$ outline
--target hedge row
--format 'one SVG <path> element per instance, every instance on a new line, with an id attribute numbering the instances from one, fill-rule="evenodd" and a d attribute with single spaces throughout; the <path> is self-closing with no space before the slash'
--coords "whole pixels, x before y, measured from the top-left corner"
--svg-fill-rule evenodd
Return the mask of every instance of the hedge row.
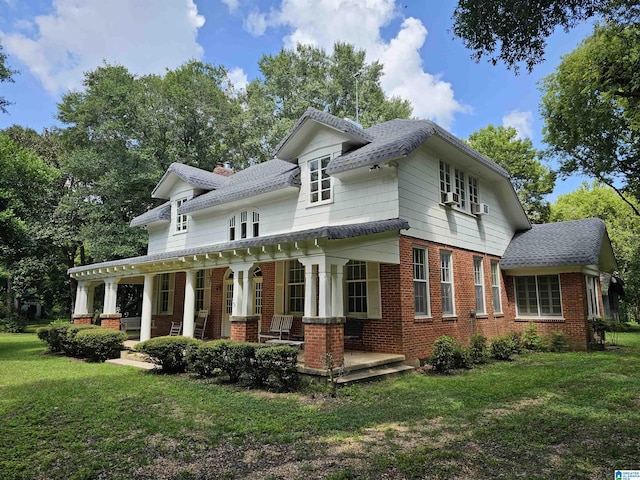
<path id="1" fill-rule="evenodd" d="M 271 346 L 260 344 L 223 340 L 205 343 L 191 338 L 179 337 L 156 337 L 136 345 L 136 350 L 145 354 L 165 372 L 172 373 L 190 372 L 204 378 L 226 376 L 232 384 L 244 380 L 259 388 L 267 387 L 281 391 L 293 390 L 298 384 L 297 362 L 298 349 L 287 346 Z"/>
<path id="2" fill-rule="evenodd" d="M 38 329 L 37 336 L 46 343 L 51 352 L 62 353 L 69 356 L 85 358 L 90 361 L 101 362 L 111 358 L 118 358 L 122 349 L 124 349 L 124 342 L 127 338 L 126 334 L 117 330 L 107 329 L 94 325 L 76 325 L 68 323 L 58 323 Z"/>
<path id="3" fill-rule="evenodd" d="M 475 364 L 486 363 L 489 358 L 501 361 L 510 361 L 513 355 L 522 353 L 527 350 L 532 351 L 543 351 L 562 352 L 566 350 L 567 344 L 567 336 L 561 332 L 553 332 L 548 336 L 539 336 L 535 324 L 529 324 L 524 332 L 514 332 L 493 339 L 488 346 L 487 338 L 481 335 L 474 335 L 468 348 L 461 345 L 452 337 L 444 335 L 435 341 L 432 350 L 432 355 L 429 361 L 432 368 L 439 373 L 446 373 L 456 369 L 469 369 Z"/>

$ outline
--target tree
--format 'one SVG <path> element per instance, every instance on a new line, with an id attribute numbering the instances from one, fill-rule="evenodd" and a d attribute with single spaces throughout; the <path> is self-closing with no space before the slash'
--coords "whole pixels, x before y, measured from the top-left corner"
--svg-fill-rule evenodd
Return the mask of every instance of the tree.
<path id="1" fill-rule="evenodd" d="M 588 38 L 573 52 L 565 56 L 555 72 L 544 79 L 541 89 L 543 93 L 541 113 L 545 120 L 544 139 L 550 146 L 550 153 L 557 156 L 561 163 L 561 172 L 565 174 L 578 173 L 593 177 L 614 189 L 626 200 L 624 192 L 640 200 L 640 26 L 620 27 L 610 25 L 596 28 L 594 34 Z M 628 202 L 635 213 L 640 214 L 635 204 Z"/>
<path id="2" fill-rule="evenodd" d="M 12 77 L 17 71 L 9 69 L 6 65 L 6 61 L 7 57 L 3 52 L 3 48 L 0 43 L 0 83 L 5 82 L 14 82 Z M 0 95 L 0 112 L 5 113 L 7 112 L 6 107 L 12 103 L 7 100 Z"/>
<path id="3" fill-rule="evenodd" d="M 491 159 L 504 168 L 510 173 L 512 183 L 527 215 L 532 223 L 543 223 L 549 220 L 550 207 L 549 203 L 544 197 L 552 192 L 555 184 L 555 174 L 545 165 L 540 160 L 540 152 L 534 148 L 530 139 L 519 139 L 515 128 L 489 125 L 472 133 L 467 140 L 468 144 L 476 150 Z"/>
<path id="4" fill-rule="evenodd" d="M 453 33 L 462 40 L 466 48 L 474 51 L 472 57 L 478 61 L 486 55 L 494 65 L 501 60 L 507 67 L 517 72 L 520 64 L 524 63 L 529 72 L 535 65 L 543 62 L 547 39 L 558 26 L 568 30 L 589 19 L 597 17 L 620 26 L 637 24 L 640 17 L 640 6 L 636 0 L 541 0 L 533 3 L 528 0 L 459 0 L 453 15 Z"/>
<path id="5" fill-rule="evenodd" d="M 58 172 L 31 152 L 19 146 L 5 132 L 0 132 L 0 205 L 0 276 L 6 280 L 5 294 L 7 307 L 11 310 L 17 309 L 18 300 L 26 295 L 30 283 L 23 281 L 25 277 L 35 270 L 29 266 L 29 259 L 39 256 L 44 257 L 43 252 L 39 251 L 38 236 L 50 205 L 47 200 L 50 196 L 50 189 L 58 177 Z"/>
<path id="6" fill-rule="evenodd" d="M 275 147 L 309 106 L 343 118 L 355 118 L 356 73 L 358 73 L 359 106 L 359 121 L 365 127 L 396 118 L 408 118 L 412 112 L 410 102 L 395 97 L 387 99 L 380 85 L 383 67 L 379 62 L 365 63 L 365 52 L 345 43 L 336 43 L 331 54 L 319 47 L 298 45 L 295 51 L 284 49 L 276 55 L 264 55 L 258 63 L 263 77 L 250 83 L 242 100 L 246 106 L 238 131 L 244 132 L 245 140 L 241 146 L 245 160 L 263 161 L 272 158 Z"/>

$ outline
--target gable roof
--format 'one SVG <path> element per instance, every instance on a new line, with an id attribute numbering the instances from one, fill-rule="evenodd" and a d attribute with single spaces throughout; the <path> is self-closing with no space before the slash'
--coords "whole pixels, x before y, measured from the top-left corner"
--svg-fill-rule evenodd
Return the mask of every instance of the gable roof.
<path id="1" fill-rule="evenodd" d="M 229 242 L 186 249 L 177 251 L 173 251 L 135 257 L 70 268 L 66 273 L 70 274 L 105 268 L 146 264 L 183 257 L 229 251 L 245 248 L 275 245 L 282 243 L 298 242 L 308 240 L 322 239 L 333 240 L 345 239 L 375 234 L 410 229 L 409 223 L 405 220 L 398 218 L 384 220 L 342 225 L 327 226 L 266 236 L 243 239 Z"/>
<path id="2" fill-rule="evenodd" d="M 289 187 L 300 187 L 300 170 L 298 165 L 279 159 L 274 159 L 269 161 L 254 165 L 225 178 L 227 182 L 215 190 L 211 191 L 185 202 L 179 209 L 178 214 L 185 214 L 257 195 L 270 192 Z"/>
<path id="3" fill-rule="evenodd" d="M 185 164 L 175 162 L 171 164 L 150 195 L 154 198 L 160 198 L 169 199 L 169 191 L 175 180 L 177 178 L 194 187 L 207 190 L 213 190 L 221 187 L 227 183 L 229 177 L 211 172 Z"/>
<path id="4" fill-rule="evenodd" d="M 171 202 L 165 202 L 165 203 L 146 212 L 132 219 L 130 223 L 130 227 L 144 226 L 150 223 L 159 222 L 171 222 Z"/>
<path id="5" fill-rule="evenodd" d="M 279 157 L 292 137 L 297 133 L 307 121 L 312 120 L 337 130 L 345 134 L 357 145 L 365 145 L 373 140 L 373 137 L 354 122 L 334 116 L 328 113 L 316 109 L 312 107 L 309 107 L 304 113 L 285 137 L 280 141 L 275 150 L 274 156 Z"/>
<path id="6" fill-rule="evenodd" d="M 613 252 L 604 222 L 598 218 L 585 219 L 537 225 L 533 225 L 530 230 L 518 232 L 514 235 L 500 262 L 500 267 L 506 270 L 518 268 L 535 267 L 580 266 L 594 265 L 599 266 L 603 271 L 616 269 Z"/>

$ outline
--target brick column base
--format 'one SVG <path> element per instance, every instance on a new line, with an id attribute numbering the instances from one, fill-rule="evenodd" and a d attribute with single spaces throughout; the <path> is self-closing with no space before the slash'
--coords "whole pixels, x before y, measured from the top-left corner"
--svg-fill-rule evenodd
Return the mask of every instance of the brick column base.
<path id="1" fill-rule="evenodd" d="M 233 316 L 230 318 L 231 326 L 230 338 L 237 341 L 258 343 L 258 326 L 259 316 Z"/>
<path id="2" fill-rule="evenodd" d="M 114 314 L 100 314 L 101 326 L 104 328 L 112 329 L 116 330 L 120 330 L 120 325 L 121 315 L 119 312 Z"/>
<path id="3" fill-rule="evenodd" d="M 88 314 L 74 314 L 72 318 L 73 318 L 73 324 L 80 325 L 88 325 L 92 324 L 93 319 L 93 315 L 86 313 Z"/>
<path id="4" fill-rule="evenodd" d="M 302 321 L 305 326 L 304 331 L 305 335 L 304 354 L 304 368 L 307 369 L 327 370 L 328 358 L 329 354 L 334 368 L 342 366 L 344 362 L 344 329 L 345 317 L 303 317 Z"/>

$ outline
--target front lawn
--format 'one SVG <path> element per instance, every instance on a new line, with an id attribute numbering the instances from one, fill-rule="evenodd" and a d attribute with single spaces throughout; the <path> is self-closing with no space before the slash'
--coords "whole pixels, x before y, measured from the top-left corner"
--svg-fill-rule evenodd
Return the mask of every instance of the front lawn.
<path id="1" fill-rule="evenodd" d="M 377 383 L 343 388 L 336 400 L 320 394 L 282 395 L 243 391 L 182 376 L 159 375 L 105 364 L 93 364 L 45 353 L 44 345 L 32 334 L 0 334 L 0 479 L 84 479 L 329 478 L 336 479 L 363 478 L 523 478 L 528 479 L 573 478 L 590 479 L 613 478 L 614 469 L 638 469 L 638 446 L 640 442 L 640 332 L 619 334 L 620 349 L 599 353 L 531 354 L 513 362 L 495 363 L 453 376 L 426 376 L 414 374 Z"/>

